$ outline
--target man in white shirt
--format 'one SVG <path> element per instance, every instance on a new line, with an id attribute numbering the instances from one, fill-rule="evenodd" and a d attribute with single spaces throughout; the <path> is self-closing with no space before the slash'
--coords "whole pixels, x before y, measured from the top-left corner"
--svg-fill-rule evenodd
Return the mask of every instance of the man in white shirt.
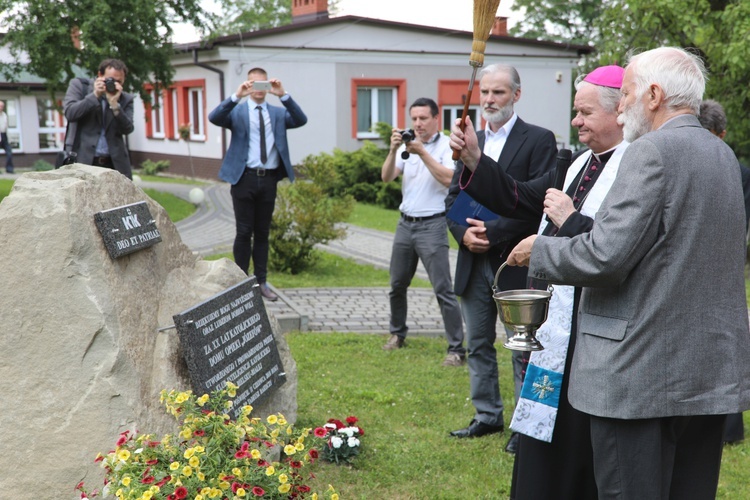
<path id="1" fill-rule="evenodd" d="M 408 330 L 406 325 L 407 311 L 407 290 L 415 273 L 419 259 L 423 263 L 435 292 L 444 322 L 449 347 L 443 366 L 460 366 L 465 362 L 464 335 L 460 309 L 452 288 L 444 201 L 454 172 L 454 165 L 448 137 L 439 131 L 439 112 L 437 104 L 430 98 L 418 98 L 410 108 L 410 115 L 414 129 L 412 137 L 397 129 L 393 129 L 389 153 L 382 167 L 381 175 L 383 182 L 390 182 L 402 175 L 402 202 L 400 206 L 401 216 L 394 239 L 390 267 L 391 284 L 390 299 L 391 315 L 390 328 L 391 336 L 382 349 L 393 350 L 403 347 Z"/>

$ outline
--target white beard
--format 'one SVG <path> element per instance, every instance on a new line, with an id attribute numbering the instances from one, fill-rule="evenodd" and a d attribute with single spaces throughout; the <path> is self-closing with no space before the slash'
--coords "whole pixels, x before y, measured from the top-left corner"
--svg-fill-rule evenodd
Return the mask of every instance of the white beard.
<path id="1" fill-rule="evenodd" d="M 482 109 L 482 116 L 487 122 L 495 124 L 499 123 L 503 124 L 509 120 L 513 113 L 513 104 L 512 102 L 496 111 L 487 111 L 486 109 Z"/>
<path id="2" fill-rule="evenodd" d="M 617 123 L 623 126 L 623 135 L 625 140 L 629 142 L 634 141 L 651 130 L 651 124 L 646 116 L 644 106 L 638 102 L 626 108 L 617 118 Z"/>

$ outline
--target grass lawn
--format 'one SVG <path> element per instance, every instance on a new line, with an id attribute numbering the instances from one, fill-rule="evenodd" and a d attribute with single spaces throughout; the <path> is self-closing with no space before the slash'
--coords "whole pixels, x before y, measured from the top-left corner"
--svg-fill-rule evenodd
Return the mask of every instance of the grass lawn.
<path id="1" fill-rule="evenodd" d="M 321 251 L 315 251 L 320 258 L 315 266 L 301 273 L 294 275 L 287 273 L 271 270 L 269 276 L 269 282 L 274 286 L 281 289 L 288 288 L 339 287 L 385 287 L 390 286 L 389 274 L 387 270 L 377 269 L 373 266 L 359 264 L 354 261 Z M 413 287 L 431 287 L 429 281 L 420 279 L 415 277 L 412 282 Z M 233 255 L 229 253 L 207 256 L 205 260 L 216 260 L 220 258 L 227 258 L 233 261 Z"/>
<path id="2" fill-rule="evenodd" d="M 189 202 L 179 197 L 169 193 L 147 188 L 143 189 L 145 193 L 164 208 L 173 222 L 177 222 L 190 216 L 196 211 L 196 206 Z"/>
<path id="3" fill-rule="evenodd" d="M 473 415 L 473 408 L 468 398 L 469 384 L 467 367 L 449 368 L 439 366 L 447 344 L 443 339 L 410 338 L 406 348 L 392 352 L 381 351 L 384 335 L 329 333 L 289 333 L 287 337 L 298 367 L 298 426 L 317 428 L 331 418 L 343 419 L 351 414 L 357 416 L 365 433 L 362 439 L 362 452 L 351 467 L 322 463 L 316 467 L 314 484 L 319 492 L 332 483 L 343 499 L 508 499 L 513 458 L 503 451 L 508 433 L 471 440 L 456 440 L 449 437 L 447 432 L 466 426 Z M 747 478 L 750 465 L 750 435 L 745 443 L 725 447 L 717 499 L 750 499 L 750 483 Z M 507 406 L 512 403 L 510 351 L 498 346 L 501 392 Z M 746 426 L 750 425 L 750 411 L 745 414 Z M 505 412 L 506 429 L 511 412 Z"/>

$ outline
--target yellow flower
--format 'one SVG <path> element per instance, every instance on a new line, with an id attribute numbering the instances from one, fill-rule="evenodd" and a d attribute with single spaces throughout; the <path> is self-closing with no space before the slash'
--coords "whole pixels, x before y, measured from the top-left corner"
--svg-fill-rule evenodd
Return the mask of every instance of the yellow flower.
<path id="1" fill-rule="evenodd" d="M 281 474 L 278 479 L 279 479 L 279 482 L 283 484 L 288 482 L 288 476 L 285 474 Z"/>
<path id="2" fill-rule="evenodd" d="M 278 423 L 282 426 L 287 424 L 287 422 L 284 416 L 280 414 L 279 413 L 278 419 Z"/>
<path id="3" fill-rule="evenodd" d="M 292 455 L 297 451 L 295 446 L 291 444 L 289 444 L 284 447 L 284 453 L 287 455 Z"/>
<path id="4" fill-rule="evenodd" d="M 250 414 L 253 410 L 253 406 L 249 405 L 245 405 L 242 409 L 243 414 L 246 415 Z"/>
<path id="5" fill-rule="evenodd" d="M 279 434 L 279 430 L 280 429 L 276 428 L 270 434 L 272 438 L 277 438 Z"/>
<path id="6" fill-rule="evenodd" d="M 171 469 L 169 470 L 175 471 L 180 468 L 180 463 L 178 462 L 172 462 L 169 467 Z"/>
<path id="7" fill-rule="evenodd" d="M 189 459 L 189 465 L 193 467 L 198 467 L 198 466 L 200 463 L 199 457 L 193 456 Z"/>
<path id="8" fill-rule="evenodd" d="M 269 415 L 267 418 L 267 422 L 272 425 L 277 423 L 278 421 L 278 419 L 276 415 Z"/>
<path id="9" fill-rule="evenodd" d="M 243 476 L 243 471 L 239 468 L 236 467 L 232 469 L 232 473 L 239 478 L 242 478 Z"/>
<path id="10" fill-rule="evenodd" d="M 188 428 L 184 428 L 178 435 L 184 439 L 189 439 L 192 435 L 192 430 Z"/>
<path id="11" fill-rule="evenodd" d="M 117 457 L 120 460 L 124 462 L 128 460 L 130 457 L 130 451 L 123 449 L 118 452 Z"/>
<path id="12" fill-rule="evenodd" d="M 189 399 L 189 392 L 180 392 L 175 398 L 175 402 L 179 404 L 183 403 Z"/>
<path id="13" fill-rule="evenodd" d="M 196 400 L 197 404 L 202 407 L 206 404 L 205 403 L 209 401 L 209 396 L 208 394 L 204 394 Z"/>
<path id="14" fill-rule="evenodd" d="M 189 448 L 185 450 L 184 454 L 184 458 L 189 459 L 193 456 L 195 452 L 194 448 Z"/>
<path id="15" fill-rule="evenodd" d="M 210 493 L 212 489 L 209 487 L 205 487 L 200 490 L 200 494 L 203 495 L 210 495 Z"/>
<path id="16" fill-rule="evenodd" d="M 193 472 L 192 467 L 188 466 L 183 467 L 182 472 L 183 475 L 188 477 L 192 475 Z"/>
<path id="17" fill-rule="evenodd" d="M 283 494 L 283 493 L 287 493 L 291 489 L 291 485 L 287 483 L 286 484 L 282 484 L 278 487 L 278 491 Z"/>
<path id="18" fill-rule="evenodd" d="M 230 483 L 226 481 L 221 481 L 218 486 L 222 490 L 226 490 L 230 488 Z"/>
<path id="19" fill-rule="evenodd" d="M 252 449 L 250 453 L 251 453 L 251 457 L 254 459 L 258 459 L 262 456 L 260 451 L 256 449 Z"/>
<path id="20" fill-rule="evenodd" d="M 195 473 L 200 481 L 204 481 L 205 479 L 205 474 L 199 471 Z"/>
<path id="21" fill-rule="evenodd" d="M 296 450 L 301 451 L 305 449 L 305 447 L 303 443 L 299 442 L 295 444 L 295 446 Z"/>
<path id="22" fill-rule="evenodd" d="M 238 488 L 236 492 L 236 496 L 243 497 L 246 495 L 246 490 L 243 488 Z"/>
<path id="23" fill-rule="evenodd" d="M 317 493 L 313 493 L 311 498 L 313 499 L 311 500 L 318 500 L 318 496 Z"/>
<path id="24" fill-rule="evenodd" d="M 225 408 L 228 409 L 232 407 L 233 405 L 233 401 L 226 401 L 225 404 Z"/>
<path id="25" fill-rule="evenodd" d="M 228 396 L 233 398 L 236 397 L 236 391 L 238 387 L 234 384 L 230 382 L 227 382 L 227 392 Z"/>
<path id="26" fill-rule="evenodd" d="M 209 497 L 213 499 L 214 498 L 216 498 L 222 494 L 222 492 L 220 489 L 216 488 L 212 488 L 209 494 Z"/>
<path id="27" fill-rule="evenodd" d="M 334 492 L 331 496 L 331 500 L 339 500 L 339 495 L 335 493 Z"/>
<path id="28" fill-rule="evenodd" d="M 275 470 L 274 466 L 270 466 L 268 467 L 267 467 L 265 472 L 267 476 L 269 476 L 274 475 L 275 471 Z"/>
<path id="29" fill-rule="evenodd" d="M 293 432 L 292 426 L 288 426 L 286 430 L 287 435 L 291 435 Z"/>
<path id="30" fill-rule="evenodd" d="M 131 478 L 128 476 L 124 476 L 121 481 L 121 483 L 122 485 L 127 487 L 128 486 L 131 484 Z"/>
<path id="31" fill-rule="evenodd" d="M 197 494 L 194 499 L 195 500 L 204 500 L 204 496 L 201 494 Z"/>
<path id="32" fill-rule="evenodd" d="M 141 497 L 144 500 L 149 500 L 153 497 L 153 493 L 149 490 L 143 493 Z"/>

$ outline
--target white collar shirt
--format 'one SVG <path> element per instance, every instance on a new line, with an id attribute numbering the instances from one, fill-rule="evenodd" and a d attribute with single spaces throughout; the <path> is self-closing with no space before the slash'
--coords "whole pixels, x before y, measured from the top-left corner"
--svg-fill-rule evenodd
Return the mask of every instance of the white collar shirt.
<path id="1" fill-rule="evenodd" d="M 492 132 L 488 122 L 485 128 L 485 141 L 483 151 L 484 154 L 496 161 L 498 160 L 510 133 L 518 118 L 517 114 L 514 111 L 511 117 L 497 132 Z"/>

